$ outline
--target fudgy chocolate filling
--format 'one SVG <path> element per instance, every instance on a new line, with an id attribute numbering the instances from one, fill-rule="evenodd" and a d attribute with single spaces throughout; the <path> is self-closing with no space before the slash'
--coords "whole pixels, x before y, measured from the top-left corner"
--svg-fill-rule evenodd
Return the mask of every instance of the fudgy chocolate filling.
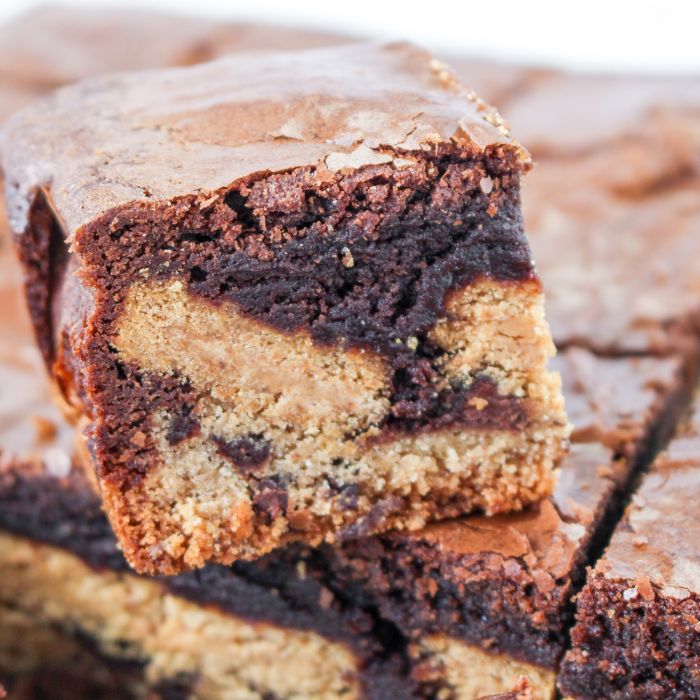
<path id="1" fill-rule="evenodd" d="M 440 633 L 488 648 L 492 653 L 503 653 L 546 668 L 554 668 L 566 645 L 569 616 L 566 602 L 571 592 L 568 580 L 557 580 L 553 589 L 546 594 L 539 590 L 527 568 L 514 562 L 505 577 L 499 558 L 488 551 L 464 558 L 444 552 L 430 542 L 390 535 L 372 537 L 348 542 L 328 556 L 335 556 L 334 571 L 342 586 L 354 591 L 364 605 L 375 605 L 385 619 L 390 620 L 406 635 L 415 639 L 434 633 Z"/>
<path id="2" fill-rule="evenodd" d="M 216 444 L 218 452 L 233 463 L 243 473 L 255 472 L 262 468 L 269 458 L 270 454 L 270 443 L 260 435 L 248 435 L 229 441 L 217 436 L 211 436 L 212 441 Z"/>

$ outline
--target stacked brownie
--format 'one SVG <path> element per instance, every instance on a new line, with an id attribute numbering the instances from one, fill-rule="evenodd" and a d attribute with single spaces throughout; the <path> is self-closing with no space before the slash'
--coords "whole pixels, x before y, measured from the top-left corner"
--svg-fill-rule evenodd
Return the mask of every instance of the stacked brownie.
<path id="1" fill-rule="evenodd" d="M 542 164 L 525 179 L 527 224 L 545 285 L 573 442 L 552 497 L 527 496 L 528 452 L 489 495 L 481 484 L 457 504 L 448 481 L 434 497 L 448 515 L 477 506 L 493 513 L 535 499 L 521 512 L 468 516 L 416 528 L 430 515 L 414 512 L 428 482 L 417 451 L 405 455 L 426 437 L 442 451 L 458 435 L 495 437 L 494 414 L 506 417 L 511 429 L 561 442 L 564 427 L 557 401 L 546 403 L 548 332 L 541 322 L 539 290 L 517 212 L 517 179 L 529 163 L 493 114 L 476 101 L 472 120 L 452 129 L 453 77 L 437 62 L 421 74 L 419 52 L 395 46 L 371 57 L 396 90 L 388 123 L 409 105 L 413 131 L 388 141 L 371 81 L 364 85 L 362 118 L 347 118 L 363 137 L 322 151 L 328 172 L 320 182 L 301 167 L 297 149 L 321 143 L 326 122 L 310 96 L 279 129 L 266 122 L 244 139 L 215 107 L 239 62 L 196 70 L 191 94 L 176 73 L 147 76 L 179 104 L 154 114 L 147 85 L 134 87 L 128 77 L 95 81 L 47 102 L 52 114 L 84 133 L 67 155 L 38 117 L 12 133 L 9 176 L 15 223 L 30 221 L 21 241 L 39 344 L 71 413 L 87 431 L 74 455 L 72 434 L 52 409 L 17 301 L 18 275 L 1 243 L 2 345 L 0 401 L 0 671 L 13 675 L 10 697 L 473 698 L 510 690 L 520 674 L 529 677 L 505 697 L 552 697 L 574 614 L 571 601 L 606 542 L 634 480 L 670 434 L 693 386 L 697 353 L 698 288 L 695 184 L 698 141 L 688 83 L 592 79 L 468 62 L 462 78 L 505 106 Z M 676 437 L 667 456 L 659 459 L 578 600 L 578 622 L 559 684 L 574 697 L 696 697 L 691 569 L 698 552 L 691 537 L 677 566 L 675 534 L 692 528 L 679 504 L 692 489 L 692 453 L 679 456 Z M 284 370 L 298 385 L 341 365 L 350 384 L 333 383 L 332 412 L 372 394 L 389 411 L 372 451 L 396 454 L 415 477 L 417 498 L 400 485 L 397 501 L 367 493 L 363 474 L 379 475 L 382 463 L 334 464 L 319 482 L 330 513 L 290 506 L 307 493 L 284 470 L 283 440 L 266 440 L 276 419 L 266 408 L 242 442 L 211 430 L 232 427 L 234 406 L 224 380 L 242 363 L 262 383 Z M 186 463 L 188 484 L 204 468 L 237 480 L 251 496 L 254 535 L 246 543 L 222 542 L 220 525 L 201 535 L 201 502 L 182 516 L 187 544 L 175 545 L 151 483 L 131 511 L 123 494 L 148 482 L 164 449 L 176 455 L 167 468 Z M 291 155 L 283 177 L 248 178 L 234 189 L 207 179 L 205 192 L 194 189 L 202 169 L 151 179 L 162 163 L 136 156 L 135 143 L 94 155 L 96 140 L 135 125 L 148 146 L 184 148 L 199 167 L 209 152 L 219 168 L 229 169 L 232 139 L 260 159 L 260 134 Z M 319 396 L 292 405 L 292 414 L 317 411 L 318 429 L 300 437 L 289 420 L 292 444 L 306 440 L 315 456 L 358 439 L 362 412 L 347 412 L 338 438 Z M 129 569 L 94 489 L 96 475 L 128 557 L 144 571 L 173 571 L 214 560 L 194 572 L 144 577 Z M 616 90 L 628 91 L 625 111 L 597 123 L 586 110 Z M 305 67 L 328 96 L 347 97 L 329 62 Z M 577 93 L 579 110 L 564 124 L 546 122 L 568 93 Z M 415 93 L 417 73 L 432 85 L 420 107 L 397 98 L 406 85 Z M 410 249 L 423 216 L 442 249 Z M 210 372 L 182 374 L 188 352 L 217 359 Z M 392 272 L 401 280 L 416 267 L 428 282 L 418 289 L 392 288 Z M 132 257 L 142 265 L 122 289 L 109 272 L 129 267 Z M 427 154 L 411 148 L 429 123 L 434 129 Z M 211 341 L 224 327 L 240 342 L 219 349 Z M 90 129 L 74 117 L 77 99 L 88 101 Z M 122 387 L 122 402 L 101 402 L 111 380 Z M 452 151 L 464 132 L 478 144 L 468 155 Z M 434 279 L 444 276 L 446 307 L 436 305 Z M 357 47 L 342 61 L 366 76 Z M 112 89 L 131 97 L 102 111 Z M 391 368 L 391 382 L 370 373 L 372 363 Z M 341 103 L 323 99 L 337 129 Z M 232 262 L 225 279 L 214 264 L 226 252 Z M 150 508 L 153 532 L 132 521 Z M 326 202 L 341 191 L 342 216 Z M 312 278 L 303 255 L 325 272 Z M 18 161 L 32 148 L 32 173 Z M 160 419 L 166 436 L 153 451 Z M 172 323 L 183 308 L 189 325 Z M 526 403 L 526 418 L 512 405 Z M 636 514 L 651 499 L 659 504 Z"/>
<path id="2" fill-rule="evenodd" d="M 66 402 L 77 412 L 105 507 L 128 561 L 141 572 L 174 573 L 207 563 L 251 559 L 290 541 L 337 542 L 391 529 L 415 530 L 428 522 L 478 510 L 491 514 L 516 510 L 549 495 L 568 434 L 558 376 L 546 368 L 554 349 L 544 317 L 542 292 L 523 230 L 519 195 L 521 174 L 530 167 L 529 156 L 511 136 L 497 113 L 463 88 L 444 66 L 411 45 L 359 45 L 314 51 L 241 55 L 185 69 L 107 77 L 66 88 L 6 124 L 4 154 L 10 221 L 18 241 L 39 348 Z"/>

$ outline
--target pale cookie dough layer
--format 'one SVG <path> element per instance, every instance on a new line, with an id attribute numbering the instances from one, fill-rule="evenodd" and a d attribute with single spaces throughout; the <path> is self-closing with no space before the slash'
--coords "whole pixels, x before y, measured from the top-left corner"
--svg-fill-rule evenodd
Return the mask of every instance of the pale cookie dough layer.
<path id="1" fill-rule="evenodd" d="M 412 648 L 412 653 L 420 662 L 421 674 L 425 680 L 440 684 L 444 689 L 445 696 L 457 700 L 474 700 L 490 695 L 509 692 L 517 679 L 525 675 L 531 683 L 534 700 L 553 700 L 555 692 L 555 672 L 502 655 L 491 655 L 478 648 L 442 635 L 435 635 L 424 639 Z"/>
<path id="2" fill-rule="evenodd" d="M 131 287 L 119 318 L 113 344 L 122 361 L 142 372 L 180 384 L 195 398 L 190 417 L 197 427 L 182 439 L 172 441 L 169 431 L 179 416 L 167 407 L 153 412 L 148 435 L 139 432 L 134 439 L 152 444 L 157 454 L 140 484 L 127 491 L 105 482 L 102 493 L 130 560 L 147 547 L 153 560 L 183 560 L 188 568 L 200 566 L 210 558 L 224 562 L 261 553 L 299 536 L 312 543 L 396 527 L 417 528 L 433 517 L 446 517 L 477 509 L 494 513 L 522 506 L 549 495 L 567 429 L 558 374 L 546 370 L 554 351 L 543 316 L 541 291 L 537 282 L 516 285 L 483 280 L 450 296 L 444 317 L 431 332 L 431 340 L 443 354 L 437 363 L 444 390 L 465 390 L 486 380 L 494 387 L 495 408 L 477 391 L 468 401 L 463 424 L 418 428 L 411 433 L 387 427 L 392 388 L 391 369 L 386 357 L 374 352 L 318 344 L 304 331 L 284 334 L 240 313 L 232 302 L 212 303 L 188 293 L 180 280 L 140 282 Z M 239 464 L 221 449 L 221 443 L 234 445 L 251 438 L 265 450 L 258 464 Z M 262 523 L 256 491 L 269 479 L 273 502 Z M 503 401 L 505 415 L 497 414 Z"/>
<path id="3" fill-rule="evenodd" d="M 218 612 L 215 608 L 199 606 L 167 593 L 159 583 L 129 574 L 93 570 L 73 555 L 53 547 L 6 534 L 0 534 L 0 604 L 19 606 L 40 625 L 54 624 L 67 631 L 78 632 L 95 640 L 101 651 L 111 657 L 146 662 L 146 678 L 153 684 L 185 674 L 196 677 L 196 697 L 202 699 L 236 698 L 256 700 L 269 696 L 293 699 L 352 699 L 360 696 L 357 659 L 345 645 L 327 640 L 312 632 L 280 628 L 270 624 L 249 622 Z"/>

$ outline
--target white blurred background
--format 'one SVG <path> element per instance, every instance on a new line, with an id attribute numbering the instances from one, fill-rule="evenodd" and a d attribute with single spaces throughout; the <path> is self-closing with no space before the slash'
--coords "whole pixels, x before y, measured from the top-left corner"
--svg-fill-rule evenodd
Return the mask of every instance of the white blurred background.
<path id="1" fill-rule="evenodd" d="M 663 74 L 672 73 L 700 73 L 700 0 L 590 0 L 575 2 L 568 0 L 461 0 L 353 0 L 342 2 L 335 0 L 147 0 L 120 3 L 115 0 L 77 0 L 70 4 L 94 6 L 147 7 L 166 11 L 312 27 L 379 38 L 410 39 L 442 53 L 456 52 L 524 63 L 588 70 Z M 42 3 L 31 0 L 0 0 L 0 21 Z"/>

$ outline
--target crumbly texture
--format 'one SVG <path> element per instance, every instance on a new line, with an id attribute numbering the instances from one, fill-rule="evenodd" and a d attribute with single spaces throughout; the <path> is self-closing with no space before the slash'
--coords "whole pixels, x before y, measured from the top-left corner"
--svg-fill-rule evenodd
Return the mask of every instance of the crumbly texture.
<path id="1" fill-rule="evenodd" d="M 693 504 L 700 491 L 700 449 L 699 426 L 700 404 L 696 400 L 691 417 L 645 477 L 612 537 L 610 544 L 577 599 L 576 624 L 572 632 L 572 647 L 565 657 L 560 678 L 561 692 L 578 700 L 605 698 L 676 698 L 687 700 L 700 695 L 700 577 L 698 573 L 698 524 Z"/>
<path id="2" fill-rule="evenodd" d="M 474 651 L 552 672 L 564 647 L 569 616 L 568 600 L 575 589 L 592 542 L 598 537 L 621 486 L 642 457 L 632 445 L 673 417 L 687 389 L 678 359 L 601 359 L 570 349 L 559 360 L 579 431 L 553 500 L 523 513 L 488 518 L 472 517 L 431 527 L 419 533 L 366 538 L 337 547 L 309 551 L 295 546 L 280 550 L 257 562 L 236 564 L 234 577 L 223 567 L 209 567 L 196 574 L 186 574 L 166 581 L 171 593 L 200 606 L 213 604 L 237 616 L 247 616 L 286 627 L 307 629 L 330 639 L 346 624 L 316 608 L 307 622 L 298 613 L 301 601 L 341 602 L 347 611 L 375 610 L 392 632 L 379 632 L 374 612 L 365 628 L 385 639 L 389 649 L 400 655 L 401 638 L 420 644 L 422 639 L 438 634 Z M 0 521 L 4 528 L 74 553 L 85 562 L 117 572 L 127 570 L 95 497 L 74 471 L 62 478 L 39 467 L 6 470 L 0 481 Z M 627 396 L 615 396 L 587 378 L 626 388 Z M 282 597 L 295 601 L 291 608 L 274 601 L 265 591 L 285 591 Z M 440 677 L 434 671 L 421 688 L 434 688 Z M 297 577 L 305 571 L 304 586 Z"/>
<path id="3" fill-rule="evenodd" d="M 290 54 L 261 54 L 246 60 L 245 68 L 266 77 L 254 90 L 237 77 L 238 58 L 183 71 L 149 75 L 150 89 L 134 75 L 70 89 L 45 106 L 67 125 L 85 119 L 79 149 L 68 154 L 31 109 L 9 124 L 5 151 L 13 219 L 28 280 L 28 296 L 42 351 L 67 402 L 85 415 L 87 443 L 109 516 L 129 561 L 142 572 L 172 572 L 259 555 L 288 541 L 331 542 L 395 528 L 417 529 L 429 521 L 476 510 L 494 513 L 517 509 L 550 495 L 568 431 L 558 377 L 546 369 L 554 350 L 542 310 L 542 294 L 522 229 L 518 182 L 530 163 L 495 112 L 458 86 L 452 74 L 425 54 L 404 44 Z M 112 142 L 115 117 L 120 123 L 119 158 L 95 161 L 95 151 Z M 19 154 L 25 147 L 41 157 L 43 166 L 30 173 Z M 332 106 L 319 112 L 314 102 L 317 89 L 327 92 Z M 62 193 L 71 186 L 83 189 L 81 207 Z M 52 186 L 36 189 L 38 169 L 51 174 Z M 276 102 L 267 100 L 271 85 L 284 91 Z M 215 101 L 199 111 L 202 89 Z M 340 80 L 334 65 L 350 72 Z"/>

